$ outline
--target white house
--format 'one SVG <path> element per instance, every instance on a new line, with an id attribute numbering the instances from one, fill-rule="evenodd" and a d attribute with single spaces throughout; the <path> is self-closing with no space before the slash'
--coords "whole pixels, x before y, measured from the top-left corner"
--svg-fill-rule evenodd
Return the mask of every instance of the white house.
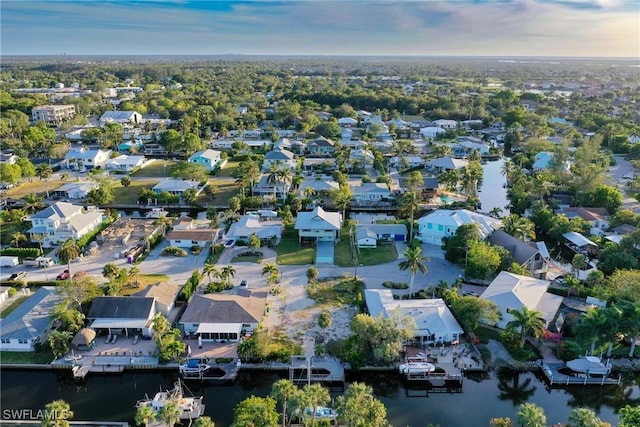
<path id="1" fill-rule="evenodd" d="M 482 155 L 489 153 L 489 146 L 482 141 L 481 139 L 473 137 L 467 136 L 459 136 L 457 144 L 460 151 L 470 154 L 475 151 Z"/>
<path id="2" fill-rule="evenodd" d="M 373 165 L 374 160 L 375 158 L 373 154 L 370 150 L 360 148 L 354 150 L 350 152 L 349 157 L 349 161 L 352 163 L 361 163 L 367 166 Z"/>
<path id="3" fill-rule="evenodd" d="M 199 193 L 199 183 L 196 181 L 168 178 L 161 181 L 152 188 L 155 193 L 160 194 L 164 192 L 174 195 L 182 196 L 184 192 L 190 189 L 196 189 Z"/>
<path id="4" fill-rule="evenodd" d="M 265 313 L 266 302 L 268 293 L 264 291 L 255 291 L 241 290 L 236 294 L 209 294 L 203 295 L 195 294 L 180 319 L 179 326 L 186 335 L 198 335 L 203 342 L 236 342 L 246 335 L 251 334 L 261 322 Z"/>
<path id="5" fill-rule="evenodd" d="M 136 168 L 144 168 L 148 164 L 145 157 L 143 156 L 120 155 L 120 156 L 110 159 L 105 163 L 105 167 L 107 170 L 122 171 L 131 171 Z"/>
<path id="6" fill-rule="evenodd" d="M 464 209 L 456 210 L 441 209 L 430 213 L 418 220 L 418 237 L 424 243 L 436 245 L 443 245 L 443 237 L 449 237 L 455 234 L 459 226 L 472 223 L 476 224 L 482 238 L 485 238 L 495 230 L 501 228 L 502 224 L 500 220 L 481 214 Z"/>
<path id="7" fill-rule="evenodd" d="M 55 306 L 62 301 L 55 287 L 43 286 L 34 293 L 14 310 L 4 318 L 0 320 L 0 351 L 35 351 L 35 343 L 44 343 L 45 337 L 51 326 L 51 320 L 50 316 Z"/>
<path id="8" fill-rule="evenodd" d="M 51 126 L 59 126 L 64 120 L 73 118 L 75 114 L 75 105 L 44 105 L 42 106 L 33 107 L 32 112 L 32 121 L 34 122 L 42 121 Z"/>
<path id="9" fill-rule="evenodd" d="M 595 235 L 601 235 L 609 228 L 611 215 L 610 215 L 606 208 L 596 208 L 574 207 L 565 207 L 560 209 L 558 213 L 563 214 L 570 219 L 578 217 L 584 220 L 590 227 L 590 234 Z"/>
<path id="10" fill-rule="evenodd" d="M 175 308 L 175 304 L 182 287 L 181 284 L 170 283 L 165 281 L 166 282 L 161 282 L 148 286 L 143 290 L 135 294 L 135 296 L 155 299 L 156 311 L 162 313 L 165 317 L 169 318 L 172 310 Z"/>
<path id="11" fill-rule="evenodd" d="M 438 172 L 449 171 L 449 170 L 460 169 L 467 167 L 469 165 L 469 161 L 465 159 L 460 159 L 449 157 L 441 157 L 439 158 L 430 160 L 426 162 L 425 167 L 430 170 Z"/>
<path id="12" fill-rule="evenodd" d="M 87 149 L 83 147 L 78 148 L 73 148 L 69 150 L 65 156 L 65 163 L 67 168 L 79 169 L 83 167 L 87 169 L 91 169 L 97 167 L 103 167 L 109 159 L 111 151 L 109 150 L 93 149 Z"/>
<path id="13" fill-rule="evenodd" d="M 225 235 L 225 239 L 232 239 L 246 242 L 252 234 L 254 234 L 263 241 L 274 239 L 278 242 L 280 241 L 282 232 L 282 221 L 278 220 L 263 220 L 260 215 L 243 215 L 240 220 L 232 224 Z"/>
<path id="14" fill-rule="evenodd" d="M 432 121 L 432 125 L 439 128 L 447 130 L 455 130 L 458 126 L 458 122 L 454 120 L 440 119 Z"/>
<path id="15" fill-rule="evenodd" d="M 142 122 L 142 118 L 141 114 L 134 111 L 107 111 L 100 117 L 99 121 L 101 125 L 109 123 L 113 123 L 128 124 L 137 125 Z"/>
<path id="16" fill-rule="evenodd" d="M 464 332 L 442 299 L 423 299 L 397 300 L 393 298 L 392 290 L 387 289 L 368 289 L 364 291 L 366 305 L 371 316 L 379 316 L 390 317 L 396 315 L 408 316 L 416 321 L 416 338 L 421 344 L 444 343 L 450 343 L 458 339 Z"/>
<path id="17" fill-rule="evenodd" d="M 331 176 L 324 176 L 320 177 L 313 177 L 307 178 L 299 184 L 299 194 L 305 198 L 309 192 L 308 188 L 312 189 L 315 196 L 328 196 L 332 191 L 336 191 L 340 189 L 338 182 L 334 181 Z"/>
<path id="18" fill-rule="evenodd" d="M 97 188 L 97 183 L 90 181 L 86 181 L 84 182 L 77 182 L 65 183 L 60 187 L 54 190 L 53 196 L 57 198 L 76 199 L 81 199 L 86 198 L 88 194 L 92 189 Z"/>
<path id="19" fill-rule="evenodd" d="M 327 212 L 321 207 L 317 206 L 312 212 L 299 212 L 295 224 L 295 229 L 298 230 L 299 237 L 299 241 L 310 240 L 317 242 L 321 241 L 336 242 L 340 237 L 340 233 L 342 222 L 342 217 L 340 213 L 336 212 Z"/>
<path id="20" fill-rule="evenodd" d="M 274 197 L 277 199 L 285 199 L 292 185 L 287 181 L 277 181 L 269 182 L 269 174 L 263 174 L 258 182 L 253 186 L 252 190 L 252 194 L 257 196 L 258 195 L 265 197 Z"/>
<path id="21" fill-rule="evenodd" d="M 554 318 L 562 302 L 563 297 L 547 293 L 550 283 L 549 281 L 532 278 L 527 276 L 523 276 L 503 271 L 496 277 L 482 294 L 480 298 L 494 302 L 498 307 L 501 313 L 502 317 L 497 326 L 503 329 L 506 328 L 507 323 L 514 319 L 510 312 L 511 310 L 520 311 L 524 305 L 529 309 L 541 312 L 547 326 L 550 326 L 551 322 Z"/>
<path id="22" fill-rule="evenodd" d="M 78 239 L 95 230 L 103 221 L 103 210 L 91 209 L 85 210 L 83 206 L 74 205 L 70 203 L 62 202 L 57 202 L 52 205 L 30 216 L 32 228 L 28 230 L 32 242 L 41 242 L 44 247 L 49 247 L 53 244 L 63 243 L 70 238 Z"/>
<path id="23" fill-rule="evenodd" d="M 262 166 L 263 170 L 277 169 L 279 168 L 286 167 L 294 171 L 297 167 L 297 161 L 293 153 L 286 149 L 278 147 L 266 153 L 265 154 L 263 164 Z"/>
<path id="24" fill-rule="evenodd" d="M 373 182 L 369 183 L 363 183 L 362 185 L 351 188 L 352 192 L 352 200 L 355 202 L 375 202 L 392 198 L 391 192 L 386 183 L 376 183 Z"/>
<path id="25" fill-rule="evenodd" d="M 335 142 L 327 138 L 320 136 L 314 140 L 309 142 L 306 147 L 308 152 L 311 154 L 319 155 L 324 154 L 324 155 L 329 154 L 333 154 L 335 151 Z"/>
<path id="26" fill-rule="evenodd" d="M 182 229 L 175 229 L 175 228 L 169 232 L 166 238 L 169 242 L 171 246 L 175 246 L 183 248 L 189 248 L 195 245 L 202 247 L 206 246 L 208 244 L 212 244 L 220 240 L 222 232 L 222 229 L 206 228 Z"/>
<path id="27" fill-rule="evenodd" d="M 342 127 L 353 127 L 357 126 L 358 122 L 357 120 L 351 117 L 343 117 L 338 119 L 338 124 Z"/>
<path id="28" fill-rule="evenodd" d="M 401 224 L 364 224 L 355 226 L 356 234 L 356 242 L 359 248 L 367 247 L 376 248 L 378 242 L 385 242 L 406 241 L 408 233 L 405 225 Z"/>
<path id="29" fill-rule="evenodd" d="M 188 162 L 192 163 L 199 164 L 205 167 L 207 171 L 211 171 L 222 165 L 221 164 L 221 152 L 216 150 L 206 149 L 207 150 L 202 150 L 195 153 L 188 158 Z"/>
<path id="30" fill-rule="evenodd" d="M 438 135 L 442 133 L 446 132 L 444 128 L 434 126 L 430 126 L 428 127 L 424 127 L 420 129 L 420 132 L 424 139 L 425 138 L 434 138 Z"/>

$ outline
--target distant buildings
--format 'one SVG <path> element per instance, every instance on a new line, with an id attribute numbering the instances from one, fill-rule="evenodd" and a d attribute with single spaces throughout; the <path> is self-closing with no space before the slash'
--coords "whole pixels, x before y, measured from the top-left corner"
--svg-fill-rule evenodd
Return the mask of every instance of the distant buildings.
<path id="1" fill-rule="evenodd" d="M 34 122 L 42 121 L 51 126 L 58 126 L 65 120 L 73 118 L 75 114 L 75 105 L 44 105 L 42 106 L 34 107 L 32 110 L 32 121 Z"/>

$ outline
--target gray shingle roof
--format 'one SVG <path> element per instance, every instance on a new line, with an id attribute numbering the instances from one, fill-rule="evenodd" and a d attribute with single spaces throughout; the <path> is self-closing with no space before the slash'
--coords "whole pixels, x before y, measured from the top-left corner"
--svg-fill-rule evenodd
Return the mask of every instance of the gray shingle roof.
<path id="1" fill-rule="evenodd" d="M 41 335 L 50 325 L 50 315 L 55 305 L 61 301 L 61 297 L 57 293 L 55 287 L 42 287 L 32 295 L 6 317 L 0 320 L 0 336 L 4 339 L 33 339 Z"/>
<path id="2" fill-rule="evenodd" d="M 148 319 L 154 303 L 154 298 L 138 297 L 133 296 L 121 297 L 97 297 L 93 302 L 87 319 L 109 318 L 128 319 Z"/>
<path id="3" fill-rule="evenodd" d="M 342 222 L 340 213 L 336 212 L 326 212 L 321 206 L 316 206 L 312 212 L 299 212 L 296 219 L 295 228 L 297 230 L 301 229 L 322 230 L 339 230 Z"/>
<path id="4" fill-rule="evenodd" d="M 195 295 L 186 309 L 181 319 L 181 323 L 259 323 L 262 319 L 267 296 L 267 292 L 263 291 L 258 292 L 252 291 L 248 296 L 223 294 Z"/>
<path id="5" fill-rule="evenodd" d="M 539 252 L 538 249 L 516 238 L 501 230 L 495 230 L 488 239 L 491 244 L 503 247 L 511 254 L 515 262 L 521 265 L 523 264 L 532 258 Z"/>

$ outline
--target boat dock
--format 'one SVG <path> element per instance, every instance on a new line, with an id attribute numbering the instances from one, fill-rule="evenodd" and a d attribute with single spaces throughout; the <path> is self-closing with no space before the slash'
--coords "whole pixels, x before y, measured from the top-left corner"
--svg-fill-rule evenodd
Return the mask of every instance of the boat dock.
<path id="1" fill-rule="evenodd" d="M 234 382 L 237 377 L 238 371 L 240 367 L 240 361 L 232 363 L 215 363 L 210 366 L 214 369 L 197 372 L 182 372 L 181 377 L 185 380 L 212 381 L 221 382 Z M 220 375 L 214 375 L 214 373 L 220 373 Z"/>
<path id="2" fill-rule="evenodd" d="M 344 386 L 345 378 L 344 367 L 341 362 L 336 359 L 311 356 L 292 356 L 288 369 L 289 371 L 289 378 L 294 384 L 319 382 L 322 383 L 342 383 Z"/>
<path id="3" fill-rule="evenodd" d="M 541 362 L 540 367 L 544 376 L 550 385 L 555 385 L 559 386 L 564 385 L 616 385 L 620 385 L 621 378 L 612 378 L 606 375 L 598 376 L 592 376 L 584 374 L 569 375 L 559 372 L 560 369 L 567 365 L 560 363 L 549 363 Z"/>

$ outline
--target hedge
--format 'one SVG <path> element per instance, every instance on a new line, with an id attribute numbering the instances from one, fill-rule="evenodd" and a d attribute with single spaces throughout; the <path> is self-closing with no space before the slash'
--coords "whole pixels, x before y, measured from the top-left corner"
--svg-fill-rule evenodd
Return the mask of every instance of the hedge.
<path id="1" fill-rule="evenodd" d="M 21 260 L 25 258 L 33 258 L 37 257 L 41 255 L 39 248 L 5 248 L 0 250 L 0 256 L 18 256 Z"/>
<path id="2" fill-rule="evenodd" d="M 77 240 L 77 245 L 81 250 L 92 241 L 97 235 L 103 231 L 110 225 L 118 218 L 118 213 L 114 210 L 111 215 L 96 228 L 96 229 Z"/>

